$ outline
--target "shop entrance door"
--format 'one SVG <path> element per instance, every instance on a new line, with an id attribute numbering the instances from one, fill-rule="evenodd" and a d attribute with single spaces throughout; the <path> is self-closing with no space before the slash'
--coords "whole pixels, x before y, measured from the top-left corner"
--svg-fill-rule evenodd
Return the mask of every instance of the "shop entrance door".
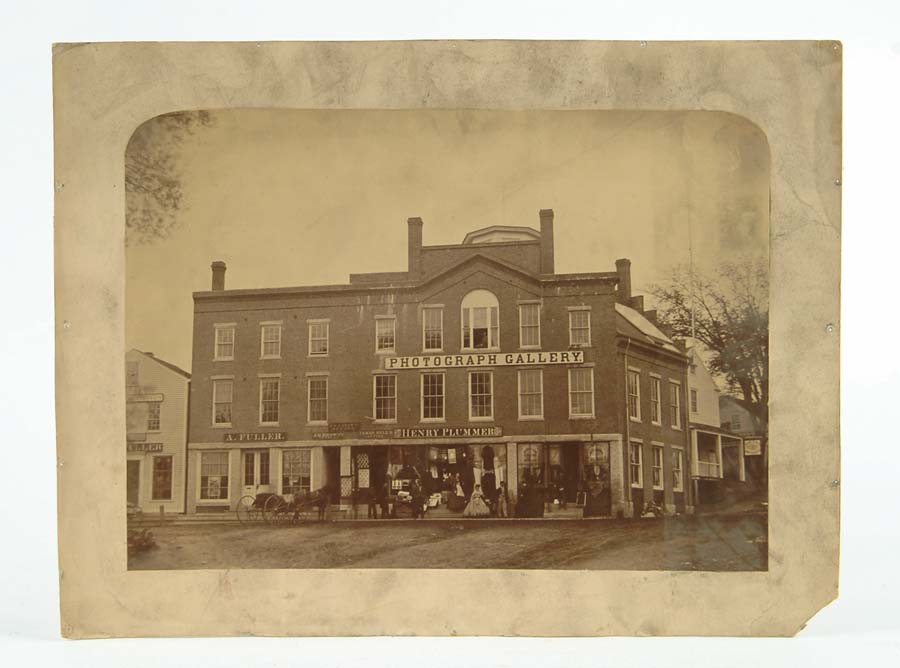
<path id="1" fill-rule="evenodd" d="M 257 493 L 270 491 L 269 453 L 266 449 L 262 451 L 245 451 L 243 454 L 243 490 L 242 495 L 249 495 L 255 497 Z"/>
<path id="2" fill-rule="evenodd" d="M 330 504 L 339 504 L 341 491 L 340 460 L 340 447 L 329 447 L 324 449 L 325 477 L 325 484 L 328 489 Z"/>
<path id="3" fill-rule="evenodd" d="M 137 505 L 139 502 L 140 476 L 140 460 L 127 460 L 127 503 Z"/>
<path id="4" fill-rule="evenodd" d="M 387 446 L 374 446 L 369 449 L 370 455 L 370 486 L 377 494 L 381 493 L 384 485 L 387 468 Z"/>
<path id="5" fill-rule="evenodd" d="M 740 463 L 739 465 L 740 449 L 738 446 L 722 446 L 723 460 L 723 478 L 731 480 L 740 480 Z"/>
<path id="6" fill-rule="evenodd" d="M 579 482 L 581 478 L 579 467 L 579 446 L 576 444 L 567 444 L 562 447 L 562 459 L 564 494 L 566 502 L 571 503 L 576 503 L 579 489 Z"/>
<path id="7" fill-rule="evenodd" d="M 482 464 L 481 480 L 482 490 L 485 497 L 493 502 L 496 498 L 497 494 L 497 484 L 495 472 L 495 456 L 494 449 L 489 445 L 483 447 L 481 452 Z"/>

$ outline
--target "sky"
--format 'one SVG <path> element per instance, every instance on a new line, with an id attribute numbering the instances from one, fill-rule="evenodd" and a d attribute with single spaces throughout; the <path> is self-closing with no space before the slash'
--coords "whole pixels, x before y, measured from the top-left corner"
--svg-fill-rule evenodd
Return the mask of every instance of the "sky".
<path id="1" fill-rule="evenodd" d="M 555 263 L 557 273 L 613 271 L 616 258 L 631 258 L 633 290 L 638 295 L 692 258 L 696 271 L 712 271 L 723 262 L 767 256 L 770 163 L 767 139 L 759 128 L 739 116 L 719 112 L 270 110 L 215 110 L 212 124 L 184 137 L 175 162 L 184 187 L 184 203 L 171 236 L 126 248 L 126 347 L 147 351 L 191 371 L 192 291 L 209 290 L 211 261 L 227 262 L 226 288 L 253 288 L 347 283 L 350 272 L 406 271 L 407 217 L 422 217 L 424 245 L 459 244 L 467 232 L 491 225 L 521 225 L 539 228 L 538 210 L 551 207 L 555 213 Z"/>

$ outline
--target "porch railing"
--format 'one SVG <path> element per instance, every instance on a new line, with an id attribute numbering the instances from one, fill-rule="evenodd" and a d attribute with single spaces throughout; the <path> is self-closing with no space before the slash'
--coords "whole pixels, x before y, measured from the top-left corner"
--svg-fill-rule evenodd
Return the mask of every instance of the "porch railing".
<path id="1" fill-rule="evenodd" d="M 720 475 L 720 466 L 718 462 L 699 461 L 697 462 L 698 470 L 698 475 L 701 477 L 711 477 L 718 478 Z"/>

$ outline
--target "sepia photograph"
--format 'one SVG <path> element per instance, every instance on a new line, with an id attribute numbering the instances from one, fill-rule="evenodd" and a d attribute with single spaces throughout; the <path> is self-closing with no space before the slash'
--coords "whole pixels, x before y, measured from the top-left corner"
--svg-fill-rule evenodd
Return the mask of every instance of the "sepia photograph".
<path id="1" fill-rule="evenodd" d="M 124 155 L 125 285 L 125 463 L 122 489 L 129 570 L 234 569 L 500 569 L 684 571 L 766 571 L 768 567 L 769 246 L 771 159 L 767 135 L 745 116 L 713 111 L 445 110 L 206 108 L 160 114 L 135 127 Z"/>

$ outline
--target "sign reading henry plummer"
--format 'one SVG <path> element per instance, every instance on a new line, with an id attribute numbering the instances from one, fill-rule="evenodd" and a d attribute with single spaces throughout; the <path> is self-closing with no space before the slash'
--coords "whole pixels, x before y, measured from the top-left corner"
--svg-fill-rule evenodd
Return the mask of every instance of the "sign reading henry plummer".
<path id="1" fill-rule="evenodd" d="M 431 368 L 462 367 L 561 364 L 579 364 L 584 362 L 584 352 L 579 349 L 569 351 L 532 352 L 524 353 L 492 353 L 457 355 L 436 355 L 397 357 L 388 357 L 384 359 L 384 367 L 387 370 Z"/>

